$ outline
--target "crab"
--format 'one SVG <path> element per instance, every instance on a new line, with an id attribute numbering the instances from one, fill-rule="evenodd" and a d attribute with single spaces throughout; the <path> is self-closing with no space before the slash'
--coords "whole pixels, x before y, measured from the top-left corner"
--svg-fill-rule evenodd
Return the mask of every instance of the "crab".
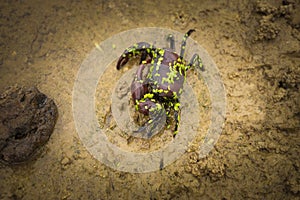
<path id="1" fill-rule="evenodd" d="M 184 58 L 187 38 L 196 30 L 190 29 L 184 36 L 182 41 L 179 56 L 175 51 L 175 43 L 173 35 L 170 34 L 167 38 L 170 43 L 170 48 L 158 48 L 146 42 L 140 42 L 126 48 L 118 60 L 116 67 L 118 71 L 133 57 L 137 56 L 141 57 L 139 65 L 131 85 L 131 89 L 132 99 L 136 110 L 145 115 L 149 116 L 148 120 L 137 132 L 147 131 L 147 136 L 148 138 L 152 137 L 156 126 L 159 124 L 164 114 L 166 113 L 168 118 L 171 118 L 171 113 L 173 113 L 175 121 L 175 126 L 173 134 L 174 138 L 178 132 L 180 117 L 180 105 L 179 98 L 183 91 L 183 85 L 186 79 L 187 71 L 192 68 L 196 69 L 197 68 L 203 71 L 204 69 L 201 58 L 197 53 L 193 55 L 189 63 Z M 143 75 L 145 68 L 147 68 L 147 72 Z"/>

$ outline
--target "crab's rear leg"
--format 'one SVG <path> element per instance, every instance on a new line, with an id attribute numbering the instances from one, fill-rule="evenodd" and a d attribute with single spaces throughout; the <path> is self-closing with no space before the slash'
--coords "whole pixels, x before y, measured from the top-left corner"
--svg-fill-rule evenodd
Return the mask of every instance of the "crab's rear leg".
<path id="1" fill-rule="evenodd" d="M 146 58 L 148 54 L 151 58 L 152 57 L 152 53 L 155 48 L 154 46 L 149 44 L 149 43 L 144 42 L 140 42 L 135 44 L 134 45 L 127 48 L 126 49 L 122 54 L 119 59 L 116 67 L 118 70 L 122 68 L 129 60 L 132 57 L 136 57 L 134 56 L 138 55 L 142 54 L 141 62 L 146 59 Z"/>
<path id="2" fill-rule="evenodd" d="M 189 64 L 188 65 L 188 69 L 191 68 L 197 69 L 197 68 L 201 70 L 202 71 L 204 71 L 204 66 L 200 57 L 198 54 L 194 54 L 191 59 Z"/>
<path id="3" fill-rule="evenodd" d="M 167 38 L 167 41 L 171 42 L 170 43 L 170 49 L 173 49 L 171 50 L 175 52 L 175 43 L 174 36 L 171 34 L 169 34 Z"/>
<path id="4" fill-rule="evenodd" d="M 191 29 L 184 35 L 181 45 L 181 49 L 180 54 L 181 60 L 183 58 L 185 53 L 186 43 L 187 38 L 191 35 L 191 33 L 195 32 L 195 29 Z"/>
<path id="5" fill-rule="evenodd" d="M 176 135 L 177 135 L 180 121 L 180 114 L 179 116 L 180 108 L 180 104 L 181 103 L 177 102 L 173 105 L 174 111 L 175 126 L 173 135 L 174 139 Z"/>

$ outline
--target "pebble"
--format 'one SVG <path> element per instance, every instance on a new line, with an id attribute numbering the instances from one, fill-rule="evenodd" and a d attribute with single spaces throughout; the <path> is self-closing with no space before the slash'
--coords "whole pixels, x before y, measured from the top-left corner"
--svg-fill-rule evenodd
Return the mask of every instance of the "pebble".
<path id="1" fill-rule="evenodd" d="M 66 157 L 64 157 L 61 162 L 62 165 L 65 166 L 71 163 L 70 159 Z"/>

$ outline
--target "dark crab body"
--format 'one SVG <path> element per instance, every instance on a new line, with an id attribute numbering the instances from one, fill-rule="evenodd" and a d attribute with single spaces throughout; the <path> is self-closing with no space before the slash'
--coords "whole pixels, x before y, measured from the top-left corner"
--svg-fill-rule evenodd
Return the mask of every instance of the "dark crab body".
<path id="1" fill-rule="evenodd" d="M 164 109 L 169 118 L 170 110 L 172 107 L 174 111 L 174 117 L 176 122 L 174 136 L 177 134 L 179 122 L 179 106 L 180 108 L 179 98 L 182 92 L 184 82 L 186 78 L 186 71 L 192 67 L 199 67 L 202 71 L 203 67 L 199 54 L 194 54 L 189 64 L 183 59 L 187 37 L 196 30 L 191 29 L 185 34 L 182 42 L 180 55 L 174 52 L 174 40 L 172 35 L 169 35 L 168 39 L 170 40 L 170 48 L 157 48 L 145 42 L 140 42 L 126 49 L 118 60 L 117 67 L 118 70 L 122 68 L 132 56 L 141 55 L 141 60 L 134 79 L 131 85 L 132 98 L 136 107 L 136 110 L 146 115 L 150 115 L 150 120 L 146 123 L 151 126 L 143 126 L 137 131 L 147 131 L 147 137 L 152 137 L 155 126 L 160 122 Z M 145 68 L 147 68 L 147 73 L 143 75 Z M 148 130 L 144 127 L 150 127 Z"/>

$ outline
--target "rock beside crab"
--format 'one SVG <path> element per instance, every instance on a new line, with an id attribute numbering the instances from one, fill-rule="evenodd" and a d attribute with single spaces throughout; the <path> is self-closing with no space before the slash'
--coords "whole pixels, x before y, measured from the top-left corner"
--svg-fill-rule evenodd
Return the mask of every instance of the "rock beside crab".
<path id="1" fill-rule="evenodd" d="M 44 145 L 48 140 L 53 131 L 58 115 L 57 108 L 53 100 L 49 98 L 35 87 L 28 88 L 14 87 L 10 87 L 5 92 L 0 94 L 0 161 L 1 161 L 7 164 L 17 164 L 26 161 L 34 155 L 40 147 Z"/>

